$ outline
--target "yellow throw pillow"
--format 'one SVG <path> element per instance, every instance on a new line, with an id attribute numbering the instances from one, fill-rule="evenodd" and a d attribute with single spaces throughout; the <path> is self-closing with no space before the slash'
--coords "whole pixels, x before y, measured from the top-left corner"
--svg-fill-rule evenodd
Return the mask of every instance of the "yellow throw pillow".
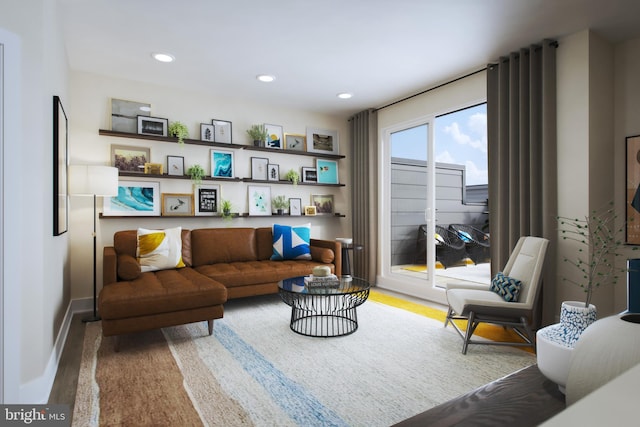
<path id="1" fill-rule="evenodd" d="M 182 259 L 181 248 L 182 250 L 181 231 L 181 226 L 175 228 L 160 230 L 152 230 L 140 228 L 137 231 L 137 247 L 136 256 L 143 272 L 186 267 Z"/>

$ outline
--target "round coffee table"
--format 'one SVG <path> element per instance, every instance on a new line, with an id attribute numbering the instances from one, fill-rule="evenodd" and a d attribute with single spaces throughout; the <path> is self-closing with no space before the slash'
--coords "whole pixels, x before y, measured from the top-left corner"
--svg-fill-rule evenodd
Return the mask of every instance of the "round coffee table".
<path id="1" fill-rule="evenodd" d="M 341 278 L 339 284 L 326 286 L 306 286 L 304 280 L 304 276 L 283 279 L 279 284 L 279 293 L 283 301 L 292 308 L 290 326 L 291 330 L 302 335 L 316 337 L 332 337 L 348 335 L 354 332 L 358 327 L 356 308 L 367 300 L 371 284 L 362 279 L 349 277 Z"/>

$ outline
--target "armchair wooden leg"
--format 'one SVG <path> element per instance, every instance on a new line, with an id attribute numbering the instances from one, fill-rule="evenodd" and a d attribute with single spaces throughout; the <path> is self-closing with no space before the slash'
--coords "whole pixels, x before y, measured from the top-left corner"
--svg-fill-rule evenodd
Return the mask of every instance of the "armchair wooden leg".
<path id="1" fill-rule="evenodd" d="M 447 315 L 445 319 L 444 327 L 446 328 L 449 322 L 452 321 L 451 318 L 453 314 L 453 309 L 450 307 L 449 307 Z"/>
<path id="2" fill-rule="evenodd" d="M 213 330 L 214 320 L 212 319 L 207 321 L 208 323 L 208 329 L 209 335 L 211 335 L 213 334 Z"/>
<path id="3" fill-rule="evenodd" d="M 471 311 L 468 318 L 466 332 L 464 339 L 462 350 L 462 354 L 466 354 L 469 342 L 471 340 L 471 336 L 472 336 L 475 329 L 474 323 L 475 319 L 475 312 Z"/>

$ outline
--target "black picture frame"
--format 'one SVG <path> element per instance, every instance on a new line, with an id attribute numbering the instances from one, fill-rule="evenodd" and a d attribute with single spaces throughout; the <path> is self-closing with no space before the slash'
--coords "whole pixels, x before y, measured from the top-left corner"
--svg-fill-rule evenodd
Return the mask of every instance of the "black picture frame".
<path id="1" fill-rule="evenodd" d="M 626 170 L 625 201 L 626 209 L 625 238 L 625 243 L 629 245 L 640 245 L 640 135 L 626 137 Z"/>
<path id="2" fill-rule="evenodd" d="M 137 133 L 141 135 L 145 135 L 161 137 L 168 137 L 168 119 L 156 117 L 137 115 Z"/>
<path id="3" fill-rule="evenodd" d="M 68 231 L 68 166 L 69 162 L 68 153 L 68 121 L 67 116 L 59 96 L 54 96 L 53 99 L 53 235 L 58 236 Z"/>

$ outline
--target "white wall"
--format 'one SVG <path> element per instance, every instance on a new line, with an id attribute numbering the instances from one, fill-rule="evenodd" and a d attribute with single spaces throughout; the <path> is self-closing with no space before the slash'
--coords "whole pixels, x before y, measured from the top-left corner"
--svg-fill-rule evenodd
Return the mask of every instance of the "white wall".
<path id="1" fill-rule="evenodd" d="M 71 89 L 72 107 L 68 112 L 71 123 L 70 149 L 72 163 L 109 164 L 111 144 L 151 147 L 151 161 L 166 165 L 166 155 L 185 156 L 185 169 L 198 162 L 210 173 L 209 148 L 200 146 L 188 145 L 181 147 L 176 144 L 98 135 L 98 129 L 110 129 L 110 103 L 112 98 L 151 103 L 152 116 L 183 122 L 188 126 L 191 138 L 199 139 L 201 123 L 210 123 L 213 118 L 232 121 L 233 144 L 251 145 L 251 141 L 245 131 L 254 123 L 269 123 L 282 125 L 285 133 L 305 134 L 306 126 L 338 130 L 340 151 L 346 158 L 339 161 L 339 180 L 347 185 L 341 188 L 281 185 L 271 185 L 272 196 L 282 194 L 288 197 L 300 197 L 304 204 L 309 204 L 310 194 L 333 194 L 337 212 L 347 214 L 346 218 L 265 217 L 261 218 L 233 219 L 231 227 L 248 227 L 271 226 L 275 221 L 293 224 L 311 222 L 312 238 L 332 238 L 351 235 L 350 200 L 350 176 L 349 169 L 351 148 L 347 122 L 344 118 L 318 115 L 298 110 L 278 109 L 265 105 L 250 104 L 232 99 L 221 99 L 211 94 L 199 93 L 123 80 L 81 72 L 71 72 Z M 92 242 L 91 238 L 93 207 L 91 198 L 71 197 L 71 267 L 72 299 L 91 297 Z M 165 218 L 147 219 L 134 218 L 116 219 L 102 219 L 98 221 L 98 290 L 102 285 L 102 247 L 112 244 L 114 231 L 140 227 L 153 228 L 180 226 L 185 228 L 224 227 L 229 225 L 219 219 L 202 217 L 192 218 Z M 279 166 L 281 177 L 292 167 L 300 172 L 300 166 L 315 166 L 313 157 L 285 155 L 277 152 L 260 152 L 245 150 L 234 150 L 235 176 L 250 177 L 250 157 L 266 157 Z M 246 183 L 214 181 L 221 186 L 222 197 L 233 201 L 234 211 L 248 212 Z M 162 179 L 159 190 L 164 193 L 192 193 L 191 181 Z M 98 211 L 102 211 L 102 202 L 100 198 Z"/>

